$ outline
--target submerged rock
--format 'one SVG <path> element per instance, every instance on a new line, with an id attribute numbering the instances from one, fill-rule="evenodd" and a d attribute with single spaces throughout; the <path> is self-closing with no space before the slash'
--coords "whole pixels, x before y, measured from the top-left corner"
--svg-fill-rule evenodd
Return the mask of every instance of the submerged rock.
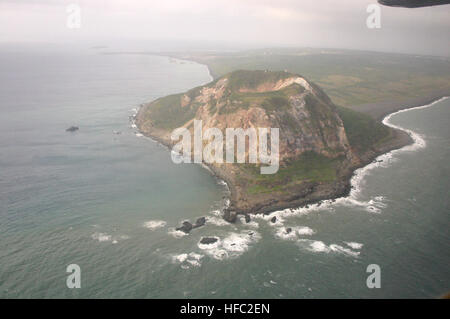
<path id="1" fill-rule="evenodd" d="M 214 237 L 202 237 L 200 241 L 200 244 L 205 244 L 207 245 L 212 244 L 218 241 L 218 239 Z"/>
<path id="2" fill-rule="evenodd" d="M 250 223 L 251 219 L 250 215 L 249 214 L 245 214 L 245 221 L 246 223 Z"/>
<path id="3" fill-rule="evenodd" d="M 199 227 L 204 226 L 206 222 L 206 218 L 205 217 L 201 217 L 197 219 L 195 225 L 194 223 L 193 228 L 195 228 Z"/>
<path id="4" fill-rule="evenodd" d="M 181 227 L 176 228 L 177 231 L 182 231 L 186 233 L 188 233 L 192 230 L 193 226 L 190 222 L 186 221 L 184 221 Z"/>
<path id="5" fill-rule="evenodd" d="M 286 234 L 288 234 L 292 232 L 292 228 L 286 228 Z"/>
<path id="6" fill-rule="evenodd" d="M 276 223 L 277 219 L 275 215 L 271 220 L 272 223 Z"/>
<path id="7" fill-rule="evenodd" d="M 68 128 L 67 127 L 66 132 L 74 132 L 80 129 L 79 128 L 79 127 L 76 126 L 72 126 Z"/>
<path id="8" fill-rule="evenodd" d="M 224 220 L 225 220 L 231 223 L 235 223 L 237 218 L 237 213 L 233 211 L 225 210 L 224 214 L 223 215 Z"/>

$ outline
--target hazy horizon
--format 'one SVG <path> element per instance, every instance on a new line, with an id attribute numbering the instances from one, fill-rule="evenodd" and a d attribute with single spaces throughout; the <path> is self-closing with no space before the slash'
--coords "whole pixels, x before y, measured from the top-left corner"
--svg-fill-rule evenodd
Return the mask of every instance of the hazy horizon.
<path id="1" fill-rule="evenodd" d="M 345 0 L 340 2 L 325 0 L 320 2 L 308 0 L 304 1 L 283 0 L 279 1 L 257 1 L 253 0 L 239 1 L 172 0 L 163 3 L 155 1 L 119 0 L 64 1 L 52 0 L 0 0 L 0 44 L 34 44 L 79 47 L 106 46 L 112 50 L 237 50 L 271 47 L 300 47 L 348 49 L 428 55 L 450 56 L 448 41 L 450 26 L 450 5 L 415 9 L 381 7 L 381 29 L 369 29 L 365 23 L 369 15 L 367 8 L 369 4 L 377 4 L 372 0 Z M 67 12 L 69 4 L 77 4 L 81 10 L 80 28 L 67 28 L 67 19 L 73 11 Z"/>

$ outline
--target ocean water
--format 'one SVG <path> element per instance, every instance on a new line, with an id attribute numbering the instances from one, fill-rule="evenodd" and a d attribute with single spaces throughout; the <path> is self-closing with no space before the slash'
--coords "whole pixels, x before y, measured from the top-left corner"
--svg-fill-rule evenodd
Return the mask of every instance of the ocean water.
<path id="1" fill-rule="evenodd" d="M 414 145 L 381 157 L 378 162 L 358 171 L 353 180 L 355 188 L 349 197 L 303 209 L 275 212 L 267 217 L 257 216 L 249 223 L 226 224 L 217 213 L 227 193 L 226 187 L 197 164 L 174 165 L 168 150 L 147 138 L 139 137 L 129 118 L 141 103 L 209 82 L 211 78 L 206 67 L 192 62 L 147 55 L 103 55 L 96 52 L 8 52 L 0 54 L 0 298 L 357 298 L 396 298 L 417 297 L 434 298 L 450 290 L 450 224 L 449 213 L 450 99 L 443 100 L 431 106 L 392 115 L 386 122 L 410 130 L 416 141 Z M 187 236 L 173 230 L 185 220 L 195 221 L 200 216 L 207 216 L 206 226 L 194 230 Z M 68 289 L 66 268 L 71 263 L 81 267 L 81 289 Z M 368 289 L 366 267 L 375 263 L 381 268 L 381 289 Z M 215 236 L 219 241 L 213 245 L 199 245 L 202 236 Z M 73 125 L 80 126 L 79 132 L 67 133 L 65 129 Z M 268 222 L 272 216 L 277 216 L 277 223 Z M 288 226 L 294 231 L 285 233 Z"/>

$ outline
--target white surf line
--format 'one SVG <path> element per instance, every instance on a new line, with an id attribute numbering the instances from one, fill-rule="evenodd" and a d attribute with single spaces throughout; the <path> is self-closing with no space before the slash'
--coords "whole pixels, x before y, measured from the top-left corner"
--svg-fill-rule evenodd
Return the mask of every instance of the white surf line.
<path id="1" fill-rule="evenodd" d="M 207 68 L 208 75 L 210 79 L 208 83 L 212 82 L 214 81 L 214 77 L 212 76 L 211 71 L 208 65 L 204 64 L 201 64 L 197 62 L 198 64 L 203 65 Z"/>
<path id="2" fill-rule="evenodd" d="M 449 98 L 450 97 L 443 97 L 429 104 L 421 106 L 409 108 L 402 109 L 398 111 L 391 113 L 384 117 L 382 121 L 383 124 L 389 127 L 403 131 L 407 133 L 413 140 L 413 144 L 407 145 L 401 148 L 393 150 L 387 153 L 378 156 L 375 161 L 355 171 L 353 176 L 351 180 L 351 184 L 353 187 L 348 197 L 341 198 L 354 201 L 361 190 L 361 183 L 369 170 L 371 170 L 374 168 L 382 166 L 387 166 L 383 163 L 392 159 L 393 155 L 401 152 L 418 150 L 426 147 L 426 142 L 420 134 L 408 129 L 395 125 L 390 122 L 391 119 L 394 115 L 410 111 L 428 108 Z"/>
<path id="3" fill-rule="evenodd" d="M 363 167 L 356 170 L 351 180 L 352 189 L 350 192 L 349 196 L 343 198 L 356 200 L 356 195 L 360 193 L 361 189 L 361 184 L 368 171 L 369 171 L 377 167 L 386 167 L 386 163 L 393 160 L 393 156 L 396 154 L 407 151 L 415 151 L 426 147 L 426 141 L 420 134 L 408 129 L 391 123 L 390 121 L 392 117 L 398 114 L 410 111 L 424 109 L 428 108 L 449 98 L 450 97 L 444 97 L 429 104 L 421 106 L 403 109 L 389 114 L 383 118 L 382 123 L 386 126 L 406 132 L 412 139 L 413 143 L 380 155 L 371 163 Z"/>
<path id="4" fill-rule="evenodd" d="M 410 108 L 406 108 L 395 112 L 388 115 L 383 119 L 382 123 L 389 127 L 401 130 L 409 134 L 414 141 L 414 143 L 406 146 L 400 149 L 395 150 L 391 151 L 392 153 L 398 151 L 413 151 L 417 149 L 426 147 L 426 141 L 417 133 L 411 130 L 395 125 L 390 122 L 391 117 L 398 114 L 414 110 L 426 109 L 449 98 L 450 97 L 443 97 L 429 104 L 421 106 Z"/>

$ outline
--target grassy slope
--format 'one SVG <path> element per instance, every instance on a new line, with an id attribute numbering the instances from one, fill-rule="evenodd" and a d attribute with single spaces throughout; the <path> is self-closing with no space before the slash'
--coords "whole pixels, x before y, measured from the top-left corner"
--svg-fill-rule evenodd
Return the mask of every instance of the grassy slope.
<path id="1" fill-rule="evenodd" d="M 344 107 L 338 107 L 338 112 L 343 122 L 350 145 L 360 153 L 362 153 L 368 150 L 373 146 L 382 141 L 389 136 L 389 128 L 376 121 L 371 117 L 369 115 L 354 111 Z"/>
<path id="2" fill-rule="evenodd" d="M 328 182 L 336 180 L 336 169 L 341 159 L 330 159 L 312 152 L 306 152 L 300 157 L 280 167 L 279 171 L 275 174 L 271 175 L 261 175 L 258 167 L 247 165 L 241 167 L 251 173 L 251 177 L 248 179 L 251 185 L 248 189 L 249 194 L 266 193 L 276 191 L 283 192 L 294 186 L 298 185 L 305 182 Z"/>

